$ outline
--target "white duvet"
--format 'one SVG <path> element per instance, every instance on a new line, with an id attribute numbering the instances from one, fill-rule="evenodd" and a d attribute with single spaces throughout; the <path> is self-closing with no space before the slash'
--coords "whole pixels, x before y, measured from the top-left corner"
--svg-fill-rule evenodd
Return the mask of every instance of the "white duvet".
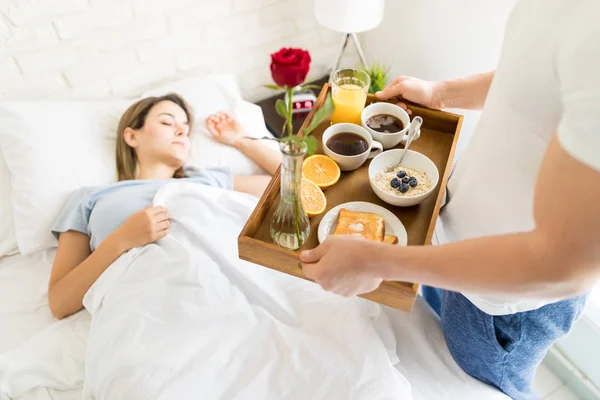
<path id="1" fill-rule="evenodd" d="M 183 182 L 165 185 L 157 194 L 154 203 L 168 208 L 172 222 L 170 235 L 158 242 L 126 253 L 105 272 L 86 294 L 83 303 L 91 315 L 91 325 L 87 335 L 82 329 L 88 317 L 85 311 L 50 327 L 19 348 L 0 357 L 0 398 L 19 395 L 38 385 L 67 389 L 85 379 L 85 396 L 99 400 L 179 399 L 411 399 L 410 386 L 394 366 L 397 361 L 394 335 L 385 315 L 377 305 L 358 298 L 343 298 L 323 291 L 317 285 L 239 260 L 237 254 L 237 236 L 256 203 L 254 198 L 234 192 Z M 63 329 L 71 331 L 72 343 L 65 343 Z"/>

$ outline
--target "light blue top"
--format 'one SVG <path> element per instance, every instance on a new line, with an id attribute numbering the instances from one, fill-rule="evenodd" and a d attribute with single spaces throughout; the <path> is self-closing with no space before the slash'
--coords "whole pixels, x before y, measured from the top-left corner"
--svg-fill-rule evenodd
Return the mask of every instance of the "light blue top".
<path id="1" fill-rule="evenodd" d="M 104 187 L 84 187 L 77 190 L 73 193 L 56 220 L 52 229 L 54 235 L 57 239 L 60 233 L 72 230 L 81 232 L 90 236 L 90 247 L 92 251 L 110 234 L 114 231 L 130 216 L 136 212 L 151 205 L 154 197 L 158 190 L 164 185 L 175 180 L 174 178 L 165 180 L 130 180 L 118 182 Z M 232 176 L 228 169 L 218 168 L 195 169 L 190 168 L 185 170 L 189 178 L 181 178 L 187 181 L 231 190 L 233 186 Z"/>

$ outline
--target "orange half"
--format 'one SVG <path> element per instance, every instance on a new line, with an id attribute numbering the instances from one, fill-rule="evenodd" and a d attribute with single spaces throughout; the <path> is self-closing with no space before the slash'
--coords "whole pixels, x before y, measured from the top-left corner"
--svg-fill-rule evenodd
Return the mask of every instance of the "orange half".
<path id="1" fill-rule="evenodd" d="M 328 156 L 322 155 L 313 155 L 308 157 L 303 161 L 302 172 L 303 177 L 315 183 L 319 187 L 324 190 L 332 186 L 340 179 L 341 173 L 340 169 L 336 162 Z"/>
<path id="2" fill-rule="evenodd" d="M 318 215 L 324 212 L 326 208 L 327 204 L 326 198 L 323 192 L 316 184 L 309 180 L 303 178 L 301 181 L 301 199 L 302 205 L 305 211 L 309 217 L 313 217 Z"/>

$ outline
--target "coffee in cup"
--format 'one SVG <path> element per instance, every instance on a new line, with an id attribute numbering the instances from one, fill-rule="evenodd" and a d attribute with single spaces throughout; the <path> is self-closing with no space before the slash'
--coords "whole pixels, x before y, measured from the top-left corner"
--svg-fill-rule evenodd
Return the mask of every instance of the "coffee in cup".
<path id="1" fill-rule="evenodd" d="M 369 147 L 367 141 L 359 135 L 351 132 L 340 132 L 330 137 L 325 144 L 331 151 L 344 156 L 356 156 L 365 152 Z"/>
<path id="2" fill-rule="evenodd" d="M 405 126 L 400 118 L 390 114 L 380 113 L 382 114 L 376 114 L 368 118 L 365 123 L 368 127 L 380 133 L 389 134 L 396 133 L 404 130 Z"/>
<path id="3" fill-rule="evenodd" d="M 362 126 L 369 132 L 373 139 L 381 143 L 385 151 L 398 145 L 402 141 L 406 142 L 408 138 L 407 134 L 411 123 L 410 118 L 406 111 L 401 107 L 395 104 L 383 102 L 369 104 L 362 112 L 361 116 Z M 416 138 L 420 137 L 420 131 L 418 131 Z"/>
<path id="4" fill-rule="evenodd" d="M 342 171 L 349 171 L 357 169 L 368 159 L 374 157 L 383 151 L 382 145 L 374 140 L 366 129 L 358 125 L 350 123 L 338 123 L 327 128 L 322 136 L 323 152 L 337 163 Z"/>

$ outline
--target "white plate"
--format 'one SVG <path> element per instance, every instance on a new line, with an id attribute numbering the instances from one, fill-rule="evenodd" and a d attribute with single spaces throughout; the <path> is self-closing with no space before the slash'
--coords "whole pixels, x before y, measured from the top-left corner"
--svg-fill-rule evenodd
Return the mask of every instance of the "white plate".
<path id="1" fill-rule="evenodd" d="M 405 228 L 399 219 L 390 211 L 378 205 L 366 202 L 350 202 L 336 206 L 326 213 L 320 222 L 318 229 L 318 240 L 321 244 L 326 237 L 334 232 L 337 225 L 339 210 L 343 208 L 353 211 L 360 212 L 368 212 L 377 214 L 384 218 L 385 224 L 385 234 L 390 235 L 398 236 L 398 245 L 407 246 L 407 233 Z"/>

